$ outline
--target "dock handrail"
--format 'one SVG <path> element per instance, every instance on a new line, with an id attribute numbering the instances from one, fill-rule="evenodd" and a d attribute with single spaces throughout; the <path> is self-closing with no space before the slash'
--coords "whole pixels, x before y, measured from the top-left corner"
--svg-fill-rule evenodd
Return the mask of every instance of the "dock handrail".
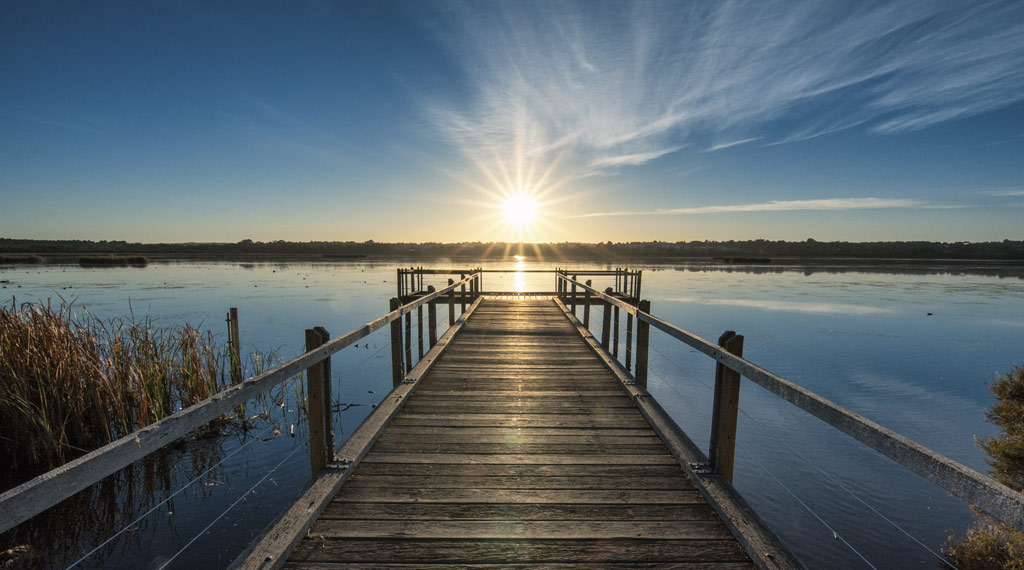
<path id="1" fill-rule="evenodd" d="M 638 320 L 636 379 L 646 379 L 647 349 L 643 328 L 653 327 L 716 360 L 720 365 L 754 382 L 793 405 L 807 412 L 956 496 L 1018 530 L 1024 531 L 1024 495 L 960 463 L 888 429 L 817 394 L 799 386 L 709 341 L 654 316 L 642 308 L 649 308 L 649 303 L 635 305 L 625 300 L 598 290 L 558 272 L 559 293 L 563 300 L 585 295 L 598 298 L 608 307 L 615 307 Z M 603 344 L 607 351 L 607 332 Z M 568 285 L 574 290 L 568 293 Z M 583 293 L 576 293 L 578 287 Z"/>
<path id="2" fill-rule="evenodd" d="M 326 360 L 332 355 L 428 303 L 433 303 L 443 296 L 452 300 L 459 294 L 454 291 L 468 285 L 474 293 L 479 290 L 480 273 L 473 273 L 460 281 L 410 300 L 373 321 L 326 342 L 274 368 L 226 389 L 192 406 L 97 449 L 5 492 L 0 495 L 0 533 L 5 532 L 119 470 L 180 439 L 192 431 L 227 413 L 283 381 Z"/>

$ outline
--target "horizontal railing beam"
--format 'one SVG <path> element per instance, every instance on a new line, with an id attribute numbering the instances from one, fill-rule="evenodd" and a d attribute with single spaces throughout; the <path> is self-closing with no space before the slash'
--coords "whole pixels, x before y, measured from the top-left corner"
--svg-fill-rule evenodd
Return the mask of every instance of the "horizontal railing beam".
<path id="1" fill-rule="evenodd" d="M 797 407 L 807 412 L 942 488 L 948 492 L 1019 530 L 1024 531 L 1024 495 L 972 469 L 938 453 L 810 391 L 780 377 L 742 358 L 729 353 L 711 342 L 642 311 L 626 302 L 575 281 L 577 286 L 634 315 L 640 320 L 714 359 Z M 559 278 L 573 284 L 572 279 L 560 274 Z"/>
<path id="2" fill-rule="evenodd" d="M 0 495 L 0 510 L 4 515 L 0 520 L 0 533 L 10 529 L 121 469 L 175 441 L 289 378 L 297 375 L 310 366 L 321 361 L 430 301 L 442 296 L 475 279 L 477 275 L 470 275 L 461 281 L 418 299 L 295 358 L 271 370 L 222 391 L 177 413 L 119 439 L 39 476 Z"/>

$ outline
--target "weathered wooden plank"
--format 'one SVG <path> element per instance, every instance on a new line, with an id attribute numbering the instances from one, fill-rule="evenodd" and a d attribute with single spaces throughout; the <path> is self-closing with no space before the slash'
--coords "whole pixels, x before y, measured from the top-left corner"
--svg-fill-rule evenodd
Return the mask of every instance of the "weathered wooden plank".
<path id="1" fill-rule="evenodd" d="M 608 461 L 607 457 L 591 455 L 539 454 L 475 454 L 413 453 L 372 453 L 363 460 L 367 462 L 405 463 L 446 463 L 469 464 L 601 464 Z M 676 460 L 670 455 L 623 455 L 615 458 L 617 463 L 627 465 L 669 465 L 676 464 Z"/>
<path id="2" fill-rule="evenodd" d="M 453 563 L 433 564 L 425 562 L 411 564 L 401 563 L 333 562 L 289 562 L 283 568 L 294 570 L 407 570 L 413 568 L 443 568 L 447 570 L 493 570 L 497 568 L 509 570 L 527 569 L 536 570 L 710 570 L 752 570 L 756 567 L 750 562 L 658 562 L 654 563 L 642 562 L 612 563 L 599 562 L 575 563 L 541 563 L 517 564 L 513 563 L 487 564 L 469 564 Z"/>
<path id="3" fill-rule="evenodd" d="M 643 426 L 643 419 L 625 418 L 596 418 L 583 415 L 576 417 L 532 414 L 517 416 L 513 414 L 480 414 L 474 415 L 468 414 L 447 418 L 441 415 L 416 414 L 397 418 L 396 422 L 400 425 L 435 426 L 439 425 L 450 426 L 497 426 L 516 427 L 520 426 L 559 427 L 636 427 Z"/>
<path id="4" fill-rule="evenodd" d="M 386 453 L 434 453 L 457 454 L 465 453 L 484 454 L 505 454 L 509 453 L 526 454 L 563 454 L 615 456 L 620 454 L 629 453 L 638 455 L 665 454 L 666 450 L 662 443 L 650 444 L 593 444 L 527 443 L 512 441 L 500 443 L 457 443 L 438 441 L 431 443 L 420 442 L 410 443 L 389 441 L 376 443 L 375 452 Z"/>
<path id="5" fill-rule="evenodd" d="M 480 433 L 474 429 L 464 430 L 464 433 L 446 434 L 423 434 L 418 429 L 401 432 L 389 429 L 378 439 L 378 444 L 387 443 L 427 444 L 436 442 L 449 443 L 512 443 L 533 444 L 544 443 L 581 445 L 636 444 L 659 445 L 664 453 L 665 447 L 661 440 L 651 433 L 644 433 L 632 436 L 600 435 L 588 430 L 576 435 L 535 435 L 531 433 L 512 432 L 506 431 L 495 433 Z"/>
<path id="6" fill-rule="evenodd" d="M 311 535 L 328 539 L 347 538 L 460 539 L 641 539 L 678 540 L 722 540 L 731 538 L 728 529 L 719 521 L 575 521 L 571 526 L 559 521 L 457 521 L 339 520 L 321 519 L 310 530 Z"/>
<path id="7" fill-rule="evenodd" d="M 429 396 L 419 395 L 409 405 L 408 409 L 421 408 L 445 408 L 453 406 L 488 406 L 499 408 L 532 406 L 540 408 L 574 408 L 578 407 L 615 408 L 635 408 L 634 404 L 625 396 L 590 397 L 584 394 L 576 393 L 571 396 L 558 397 L 538 396 L 520 396 L 516 391 L 510 390 L 501 394 L 501 399 L 497 399 L 492 395 L 463 394 L 459 396 L 458 400 L 454 400 L 451 394 L 445 395 Z"/>
<path id="8" fill-rule="evenodd" d="M 407 489 L 387 488 L 343 487 L 337 500 L 351 502 L 388 502 L 465 503 L 589 503 L 622 504 L 645 503 L 668 504 L 693 504 L 705 500 L 697 490 L 652 490 L 576 489 L 446 489 L 416 488 Z"/>
<path id="9" fill-rule="evenodd" d="M 356 475 L 346 482 L 346 488 L 360 487 L 456 489 L 480 488 L 493 489 L 643 489 L 654 490 L 677 489 L 693 489 L 692 482 L 680 471 L 672 478 L 661 477 L 585 476 L 504 477 L 500 476 L 486 477 L 471 476 L 369 475 Z"/>
<path id="10" fill-rule="evenodd" d="M 466 403 L 461 405 L 454 403 L 447 405 L 411 405 L 407 411 L 411 413 L 424 414 L 452 414 L 456 413 L 493 415 L 498 414 L 550 414 L 591 415 L 612 416 L 620 413 L 635 412 L 635 408 L 623 406 L 589 406 L 579 405 L 571 406 L 567 404 L 559 405 L 549 405 L 545 403 L 527 402 L 509 402 L 505 403 Z"/>
<path id="11" fill-rule="evenodd" d="M 518 388 L 499 389 L 495 387 L 480 386 L 479 390 L 471 394 L 459 395 L 470 400 L 484 398 L 492 401 L 508 397 L 519 397 L 526 398 L 530 397 L 545 398 L 574 401 L 591 397 L 595 398 L 620 397 L 625 392 L 618 386 L 589 389 L 583 392 L 575 388 L 560 390 L 542 390 L 543 386 Z M 453 390 L 429 387 L 425 382 L 417 391 L 418 396 L 426 398 L 442 398 L 449 399 L 457 394 Z"/>
<path id="12" fill-rule="evenodd" d="M 328 504 L 320 519 L 431 520 L 501 520 L 520 521 L 529 520 L 562 521 L 592 520 L 597 521 L 720 521 L 711 506 L 705 503 L 664 505 L 656 504 L 568 504 L 556 503 L 534 504 L 513 504 L 433 503 L 343 502 L 339 501 Z"/>
<path id="13" fill-rule="evenodd" d="M 569 560 L 579 563 L 686 561 L 713 562 L 742 562 L 748 559 L 735 540 L 666 540 L 634 539 L 582 540 L 443 540 L 320 539 L 313 537 L 301 544 L 293 554 L 293 561 L 337 561 L 378 563 L 393 561 L 440 564 L 461 563 L 472 560 L 478 563 L 506 564 L 510 562 L 521 563 L 564 562 Z"/>
<path id="14" fill-rule="evenodd" d="M 477 463 L 472 464 L 438 463 L 430 464 L 412 463 L 363 462 L 359 467 L 358 473 L 368 475 L 474 476 L 481 477 L 500 476 L 509 477 L 588 476 L 659 477 L 674 477 L 683 472 L 677 464 L 638 465 L 634 464 L 596 464 L 592 463 L 570 464 L 537 464 L 493 463 L 489 464 Z"/>
<path id="15" fill-rule="evenodd" d="M 552 435 L 552 436 L 586 436 L 601 437 L 612 436 L 649 437 L 652 432 L 648 427 L 622 428 L 596 428 L 588 426 L 580 427 L 534 427 L 522 426 L 512 429 L 506 427 L 486 426 L 481 427 L 439 426 L 431 427 L 428 434 L 424 434 L 424 430 L 417 426 L 399 425 L 393 423 L 389 425 L 388 434 L 405 434 L 434 435 L 442 438 L 447 435 L 470 434 L 489 435 L 507 437 Z"/>

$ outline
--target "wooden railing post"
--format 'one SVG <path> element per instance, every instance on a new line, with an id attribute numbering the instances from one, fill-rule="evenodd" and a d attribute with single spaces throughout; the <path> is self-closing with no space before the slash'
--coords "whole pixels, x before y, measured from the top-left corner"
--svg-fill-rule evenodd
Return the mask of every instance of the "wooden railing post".
<path id="1" fill-rule="evenodd" d="M 619 351 L 620 329 L 619 331 L 620 317 L 620 309 L 617 305 L 613 307 L 613 332 L 612 355 L 616 358 L 618 358 Z"/>
<path id="2" fill-rule="evenodd" d="M 412 315 L 410 311 L 404 314 L 404 340 L 405 362 L 405 372 L 408 373 L 412 368 Z"/>
<path id="3" fill-rule="evenodd" d="M 573 315 L 576 316 L 576 303 L 577 287 L 576 283 L 578 275 L 572 275 L 571 300 L 571 310 Z"/>
<path id="4" fill-rule="evenodd" d="M 627 311 L 626 316 L 626 342 L 625 367 L 628 371 L 631 368 L 633 347 L 633 326 L 634 318 L 632 313 Z"/>
<path id="5" fill-rule="evenodd" d="M 437 343 L 437 322 L 436 299 L 435 299 L 428 302 L 428 326 L 429 348 L 433 348 Z M 432 294 L 437 290 L 432 285 L 427 288 L 428 295 Z"/>
<path id="6" fill-rule="evenodd" d="M 314 478 L 327 464 L 333 451 L 333 440 L 331 429 L 330 367 L 329 357 L 308 367 L 306 371 L 307 381 L 307 414 L 308 418 L 311 472 Z M 329 341 L 327 331 L 321 327 L 305 330 L 306 352 L 313 350 Z"/>
<path id="7" fill-rule="evenodd" d="M 464 282 L 461 286 L 460 298 L 461 308 L 460 315 L 465 313 L 466 309 L 466 286 Z M 465 281 L 465 273 L 460 274 L 460 280 Z"/>
<path id="8" fill-rule="evenodd" d="M 611 324 L 612 305 L 609 301 L 602 299 L 603 303 L 602 331 L 601 334 L 601 345 L 604 350 L 608 351 L 610 342 Z M 605 289 L 605 295 L 610 295 L 614 292 L 610 286 Z"/>
<path id="9" fill-rule="evenodd" d="M 237 308 L 231 307 L 227 316 L 228 328 L 228 346 L 231 382 L 233 386 L 242 382 L 242 376 L 240 350 L 238 312 Z"/>
<path id="10" fill-rule="evenodd" d="M 585 290 L 585 294 L 583 314 L 583 323 L 585 328 L 589 329 L 590 321 L 590 314 L 591 294 L 589 289 Z M 592 287 L 592 281 L 588 279 L 585 283 L 587 287 Z"/>
<path id="11" fill-rule="evenodd" d="M 638 317 L 637 320 L 637 346 L 635 378 L 638 385 L 642 387 L 646 388 L 647 384 L 648 368 L 648 355 L 650 331 L 650 324 Z M 641 300 L 638 306 L 639 310 L 645 313 L 650 313 L 650 300 Z"/>
<path id="12" fill-rule="evenodd" d="M 453 325 L 455 321 L 455 314 L 454 310 L 455 304 L 455 296 L 454 289 L 448 292 L 448 300 L 449 328 Z M 448 287 L 454 285 L 454 279 L 448 278 Z"/>
<path id="13" fill-rule="evenodd" d="M 716 367 L 716 373 L 710 447 L 708 457 L 711 470 L 722 475 L 726 479 L 731 482 L 733 478 L 734 458 L 736 442 L 736 431 L 739 408 L 740 374 L 722 364 L 718 363 Z M 719 339 L 718 344 L 724 350 L 742 358 L 743 346 L 743 336 L 727 330 Z"/>
<path id="14" fill-rule="evenodd" d="M 423 306 L 422 304 L 417 307 L 417 332 L 418 354 L 418 359 L 422 359 L 424 354 L 423 331 L 424 326 L 423 321 Z"/>
<path id="15" fill-rule="evenodd" d="M 404 377 L 404 366 L 402 354 L 402 332 L 401 327 L 402 321 L 401 316 L 390 323 L 391 333 L 391 346 L 393 377 L 393 386 L 397 387 L 401 384 Z M 390 311 L 395 311 L 401 307 L 401 302 L 397 297 L 390 299 Z"/>

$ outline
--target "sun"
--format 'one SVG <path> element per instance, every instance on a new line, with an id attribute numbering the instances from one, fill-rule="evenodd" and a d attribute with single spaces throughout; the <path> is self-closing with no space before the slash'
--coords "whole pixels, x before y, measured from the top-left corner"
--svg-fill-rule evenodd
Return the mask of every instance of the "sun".
<path id="1" fill-rule="evenodd" d="M 502 214 L 505 222 L 515 228 L 526 228 L 531 226 L 537 218 L 537 203 L 533 197 L 523 192 L 517 192 L 506 197 L 502 206 Z"/>

